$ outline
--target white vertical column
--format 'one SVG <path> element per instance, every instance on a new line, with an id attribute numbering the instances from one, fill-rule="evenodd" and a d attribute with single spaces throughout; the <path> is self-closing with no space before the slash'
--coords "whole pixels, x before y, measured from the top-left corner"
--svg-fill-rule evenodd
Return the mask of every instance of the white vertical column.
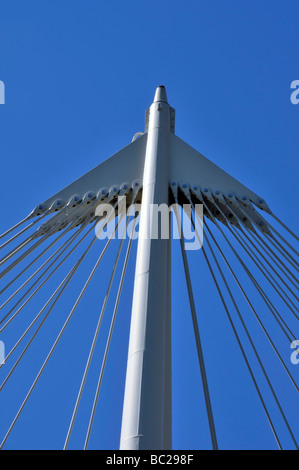
<path id="1" fill-rule="evenodd" d="M 170 348 L 171 344 L 170 331 L 170 239 L 151 239 L 151 224 L 152 204 L 168 204 L 169 146 L 170 122 L 170 110 L 164 87 L 157 87 L 154 101 L 150 108 L 147 144 L 143 180 L 143 191 L 136 265 L 129 346 L 123 413 L 120 448 L 128 450 L 170 448 L 171 444 L 171 359 Z"/>

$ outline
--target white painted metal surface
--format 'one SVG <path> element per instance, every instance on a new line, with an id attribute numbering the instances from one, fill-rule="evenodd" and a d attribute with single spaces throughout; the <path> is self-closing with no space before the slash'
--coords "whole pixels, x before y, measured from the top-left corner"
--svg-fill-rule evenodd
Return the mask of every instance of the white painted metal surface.
<path id="1" fill-rule="evenodd" d="M 241 183 L 181 139 L 175 135 L 171 135 L 170 140 L 170 152 L 171 156 L 170 177 L 170 181 L 176 181 L 179 185 L 188 184 L 191 186 L 197 185 L 204 189 L 211 190 L 216 195 L 221 193 L 228 197 L 229 194 L 237 196 L 241 202 L 248 202 L 252 201 L 259 208 L 268 212 L 271 212 L 266 203 L 265 200 Z"/>
<path id="2" fill-rule="evenodd" d="M 151 210 L 153 204 L 168 203 L 169 148 L 170 128 L 170 107 L 167 101 L 165 87 L 158 87 L 149 112 L 148 134 L 143 179 L 143 193 L 134 287 L 130 337 L 121 435 L 120 450 L 158 449 L 171 448 L 171 413 L 170 329 L 170 239 L 151 239 Z"/>
<path id="3" fill-rule="evenodd" d="M 143 172 L 144 160 L 147 138 L 147 133 L 128 145 L 69 185 L 42 203 L 38 205 L 33 214 L 46 212 L 56 201 L 61 201 L 60 209 L 70 202 L 76 194 L 80 200 L 90 193 L 98 194 L 98 192 L 105 188 L 108 191 L 115 185 L 119 187 L 124 183 L 131 185 L 135 180 L 141 181 Z M 43 209 L 38 209 L 40 205 Z"/>

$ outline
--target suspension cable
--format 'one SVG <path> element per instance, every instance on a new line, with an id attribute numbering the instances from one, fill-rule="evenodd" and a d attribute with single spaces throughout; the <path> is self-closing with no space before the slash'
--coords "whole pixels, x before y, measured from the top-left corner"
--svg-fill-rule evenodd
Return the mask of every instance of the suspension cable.
<path id="1" fill-rule="evenodd" d="M 209 248 L 219 272 L 228 292 L 243 327 L 247 337 L 250 343 L 261 369 L 270 389 L 273 397 L 284 421 L 297 450 L 298 450 L 298 445 L 295 438 L 290 426 L 279 401 L 271 382 L 267 373 L 263 365 L 262 361 L 249 332 L 239 309 L 230 288 L 229 287 L 226 279 L 220 266 L 216 256 L 207 236 L 205 238 Z"/>
<path id="2" fill-rule="evenodd" d="M 93 423 L 98 400 L 100 392 L 101 386 L 106 364 L 113 332 L 117 313 L 124 280 L 133 238 L 131 235 L 128 245 L 122 272 L 113 312 L 110 327 L 106 344 L 103 358 L 100 372 L 91 413 L 87 431 L 84 446 L 84 450 L 86 450 L 88 446 Z M 137 218 L 135 218 L 133 225 L 132 232 L 133 234 Z"/>
<path id="3" fill-rule="evenodd" d="M 240 239 L 238 234 L 237 236 L 237 234 L 233 232 L 233 234 L 236 239 L 247 254 L 252 260 L 259 270 L 264 276 L 272 287 L 282 300 L 289 309 L 292 312 L 296 319 L 299 319 L 299 318 L 296 312 L 297 308 L 295 304 L 293 302 L 278 283 L 274 280 L 276 287 L 274 284 L 271 280 L 267 274 L 267 271 L 270 276 L 271 276 L 268 271 L 265 267 L 261 260 L 256 259 L 252 253 L 253 252 L 250 253 L 244 244 L 244 240 Z M 294 309 L 290 306 L 293 305 Z"/>
<path id="4" fill-rule="evenodd" d="M 297 290 L 299 281 L 292 272 L 283 262 L 260 235 L 257 233 L 250 231 L 249 232 L 252 236 L 255 242 L 259 245 L 261 249 L 266 251 L 266 252 L 269 257 L 277 267 L 284 275 L 294 286 Z"/>
<path id="5" fill-rule="evenodd" d="M 96 345 L 102 322 L 106 308 L 110 293 L 118 263 L 122 248 L 124 240 L 124 236 L 127 229 L 130 218 L 128 217 L 122 238 L 118 250 L 113 268 L 107 290 L 103 303 L 98 321 L 89 353 L 85 368 L 81 382 L 76 401 L 67 434 L 63 450 L 66 450 L 69 444 L 70 439 L 76 417 L 80 403 L 87 377 L 90 366 L 93 356 Z M 133 233 L 136 224 L 137 218 L 134 221 L 132 232 Z"/>
<path id="6" fill-rule="evenodd" d="M 4 308 L 27 284 L 55 257 L 56 256 L 54 260 L 47 268 L 38 279 L 22 297 L 14 307 L 19 303 L 34 286 L 40 280 L 59 258 L 69 247 L 73 242 L 79 235 L 85 227 L 82 227 L 78 230 L 67 240 L 38 268 L 16 291 L 0 306 L 0 310 Z"/>
<path id="7" fill-rule="evenodd" d="M 278 351 L 276 347 L 268 333 L 261 320 L 254 309 L 253 308 L 251 309 L 259 323 L 262 328 L 262 329 L 269 341 L 277 355 L 280 360 L 280 361 L 288 375 L 295 387 L 298 392 L 299 390 L 299 389 L 297 385 L 289 371 L 284 361 Z M 210 210 L 203 200 L 203 203 L 205 207 L 213 219 L 213 220 L 217 226 L 227 242 L 239 261 L 247 274 L 248 274 L 251 280 L 253 281 L 254 279 L 252 275 L 240 257 L 227 238 L 217 222 L 214 217 Z M 232 231 L 230 227 L 228 225 L 228 228 Z M 193 204 L 191 199 L 190 197 L 191 204 Z M 218 247 L 219 251 L 220 251 L 219 245 Z M 196 210 L 195 213 L 196 215 Z"/>
<path id="8" fill-rule="evenodd" d="M 237 257 L 239 261 L 250 278 L 255 286 L 259 286 L 258 285 L 256 281 L 245 264 L 244 264 L 242 260 L 238 254 L 229 241 L 224 233 L 213 215 L 207 205 L 203 198 L 203 203 L 205 207 L 211 216 L 214 222 L 217 226 L 229 245 L 230 247 Z M 232 235 L 235 237 L 245 251 L 247 251 L 246 250 L 240 241 L 237 237 L 235 233 L 231 228 L 229 224 L 227 224 L 227 227 Z M 222 215 L 223 215 L 226 221 L 227 219 L 225 215 L 215 200 L 215 204 L 217 208 Z M 294 315 L 297 319 L 296 311 L 295 313 L 293 310 L 286 301 L 284 298 L 283 300 Z M 261 291 L 261 287 L 260 287 L 256 289 L 260 292 Z M 263 295 L 266 299 L 267 297 L 264 291 Z M 259 270 L 261 270 L 260 266 L 258 266 Z M 272 283 L 269 280 L 270 284 Z"/>
<path id="9" fill-rule="evenodd" d="M 84 240 L 94 227 L 91 227 L 77 243 L 71 250 L 61 261 L 50 273 L 43 281 L 23 303 L 6 323 L 2 328 L 1 326 L 0 333 L 8 326 L 8 325 L 21 311 L 28 303 L 39 291 L 53 275 L 59 268 L 70 256 L 82 241 Z M 0 322 L 1 325 L 7 317 L 13 312 L 15 308 L 18 303 L 14 305 Z M 27 295 L 27 293 L 32 289 L 29 289 L 26 293 L 25 295 Z"/>
<path id="10" fill-rule="evenodd" d="M 200 336 L 193 293 L 191 280 L 187 258 L 182 238 L 182 224 L 181 227 L 181 232 L 180 240 L 181 250 L 188 292 L 191 313 L 196 344 L 199 363 L 201 374 L 206 407 L 213 450 L 218 450 L 218 446 L 216 433 L 214 421 L 207 378 L 204 358 Z M 178 225 L 179 223 L 179 216 L 177 212 L 177 208 L 178 207 L 174 206 L 174 210 L 177 220 Z M 178 203 L 176 195 L 174 195 L 176 203 L 177 205 Z"/>
<path id="11" fill-rule="evenodd" d="M 21 225 L 29 220 L 32 217 L 28 216 L 22 220 L 9 229 L 7 231 L 0 235 L 0 239 L 3 238 L 13 231 L 17 228 L 21 226 Z M 38 218 L 37 218 L 24 229 L 23 228 L 23 232 L 28 229 L 30 228 L 41 220 L 46 216 L 49 215 L 49 211 L 46 211 L 45 213 Z M 20 233 L 20 232 L 17 235 L 17 237 Z"/>
<path id="12" fill-rule="evenodd" d="M 70 312 L 56 339 L 47 356 L 43 364 L 30 388 L 16 415 L 9 428 L 0 446 L 0 449 L 2 449 L 10 434 L 19 417 L 27 402 L 41 375 L 45 368 L 57 345 L 59 341 L 70 321 L 78 305 L 90 282 L 111 241 L 110 237 L 106 244 L 88 278 L 75 302 L 75 303 Z M 81 257 L 78 262 L 81 262 L 96 240 L 97 238 L 96 236 L 89 245 L 87 249 Z"/>
<path id="13" fill-rule="evenodd" d="M 297 241 L 299 241 L 299 237 L 298 237 L 289 229 L 290 228 L 286 226 L 275 214 L 271 213 L 271 215 L 285 230 L 289 232 L 289 234 L 293 236 Z"/>

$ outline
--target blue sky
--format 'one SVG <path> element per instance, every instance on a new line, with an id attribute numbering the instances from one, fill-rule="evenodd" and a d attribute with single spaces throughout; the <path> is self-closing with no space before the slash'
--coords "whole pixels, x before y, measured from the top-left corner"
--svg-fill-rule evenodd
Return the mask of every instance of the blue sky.
<path id="1" fill-rule="evenodd" d="M 176 134 L 265 199 L 275 214 L 294 230 L 298 229 L 297 207 L 299 106 L 290 103 L 291 81 L 299 79 L 298 52 L 299 5 L 297 0 L 207 1 L 99 1 L 31 0 L 0 0 L 0 79 L 5 83 L 6 103 L 0 107 L 0 138 L 2 206 L 1 232 L 25 216 L 38 204 L 129 143 L 136 131 L 144 131 L 144 111 L 151 104 L 156 86 L 165 84 L 170 104 L 176 109 Z M 205 351 L 220 448 L 275 448 L 275 442 L 264 416 L 200 253 L 190 258 Z M 106 277 L 99 279 L 72 323 L 6 444 L 6 448 L 61 448 L 82 374 L 105 287 Z M 196 357 L 178 242 L 173 244 L 173 269 L 174 448 L 210 448 L 210 444 Z M 129 321 L 131 284 L 127 282 L 120 306 L 123 313 L 117 325 L 101 398 L 89 448 L 113 449 L 118 446 Z M 67 296 L 43 330 L 8 385 L 1 393 L 1 438 L 5 432 L 35 376 L 58 331 L 66 310 L 72 306 L 72 298 Z M 287 415 L 298 438 L 298 396 L 285 382 L 285 377 L 252 322 L 251 326 L 285 406 Z M 97 365 L 95 360 L 82 406 L 77 419 L 70 447 L 81 448 L 96 381 Z M 264 391 L 286 449 L 293 447 L 269 395 Z M 25 318 L 3 338 L 10 345 L 27 323 Z M 290 346 L 276 337 L 285 360 L 289 362 Z M 131 258 L 128 279 L 134 275 L 134 262 Z M 112 269 L 111 255 L 104 264 L 104 269 Z M 82 285 L 82 276 L 73 281 Z M 95 257 L 88 260 L 90 270 Z M 298 369 L 291 368 L 298 379 Z M 265 308 L 255 299 L 262 312 Z"/>

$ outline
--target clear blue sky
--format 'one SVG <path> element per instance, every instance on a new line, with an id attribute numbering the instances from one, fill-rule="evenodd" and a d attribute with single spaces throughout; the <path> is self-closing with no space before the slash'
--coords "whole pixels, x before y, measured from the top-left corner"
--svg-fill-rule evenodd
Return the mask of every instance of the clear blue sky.
<path id="1" fill-rule="evenodd" d="M 273 211 L 294 230 L 298 229 L 297 205 L 298 179 L 298 137 L 299 107 L 290 103 L 291 81 L 299 79 L 298 44 L 299 4 L 297 0 L 255 0 L 238 2 L 234 0 L 143 1 L 49 0 L 0 0 L 0 79 L 5 83 L 6 104 L 0 106 L 0 137 L 2 210 L 1 232 L 25 216 L 38 204 L 130 142 L 135 132 L 144 130 L 144 110 L 151 104 L 156 86 L 165 84 L 170 104 L 176 109 L 176 134 L 264 198 Z M 190 257 L 207 365 L 220 448 L 275 449 L 275 443 L 218 298 L 198 252 Z M 9 449 L 62 447 L 101 303 L 101 292 L 105 292 L 105 279 L 99 277 L 86 301 L 78 311 L 6 444 Z M 178 243 L 173 246 L 174 360 L 174 448 L 211 448 L 197 363 Z M 89 448 L 113 449 L 118 447 L 129 321 L 131 288 L 129 282 L 122 298 L 120 313 Z M 46 325 L 8 385 L 0 394 L 0 441 L 19 407 L 58 331 L 74 298 L 66 296 L 57 312 Z M 299 415 L 298 396 L 290 386 L 284 385 L 285 375 L 252 322 L 252 326 L 294 432 L 299 440 L 298 419 Z M 95 360 L 70 447 L 82 448 L 96 380 L 97 365 Z M 264 391 L 285 448 L 292 448 L 292 444 L 279 417 L 269 393 Z M 27 323 L 25 318 L 16 331 L 10 330 L 3 339 L 9 349 Z M 278 339 L 281 353 L 289 365 L 289 344 Z M 132 259 L 128 271 L 133 276 L 134 264 Z M 105 269 L 111 269 L 111 258 L 104 265 Z M 298 367 L 291 370 L 298 379 Z M 95 258 L 88 261 L 90 270 Z M 262 313 L 264 306 L 257 301 Z M 75 282 L 82 285 L 80 276 Z"/>

